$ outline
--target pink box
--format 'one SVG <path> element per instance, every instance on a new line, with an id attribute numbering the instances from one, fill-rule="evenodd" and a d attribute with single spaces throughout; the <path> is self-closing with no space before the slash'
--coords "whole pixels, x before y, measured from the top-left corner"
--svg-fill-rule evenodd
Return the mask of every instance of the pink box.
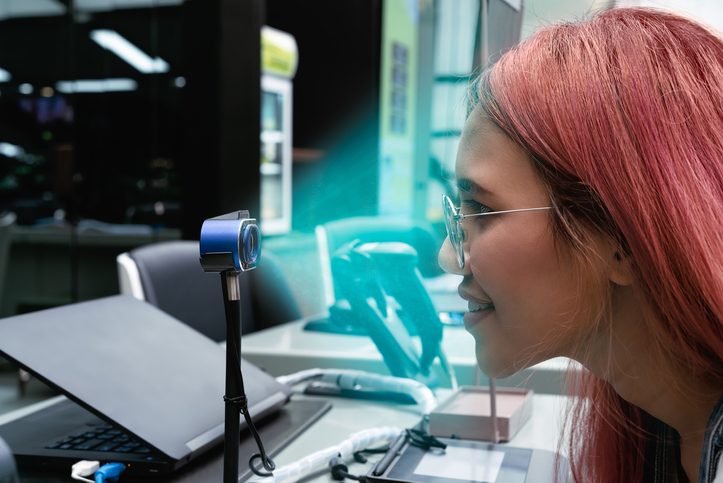
<path id="1" fill-rule="evenodd" d="M 429 431 L 433 436 L 489 441 L 493 440 L 493 428 L 490 412 L 490 397 L 489 388 L 478 386 L 462 386 L 442 403 L 430 414 Z M 529 389 L 507 388 L 497 388 L 496 395 L 497 424 L 500 441 L 509 441 L 531 416 L 533 391 Z"/>

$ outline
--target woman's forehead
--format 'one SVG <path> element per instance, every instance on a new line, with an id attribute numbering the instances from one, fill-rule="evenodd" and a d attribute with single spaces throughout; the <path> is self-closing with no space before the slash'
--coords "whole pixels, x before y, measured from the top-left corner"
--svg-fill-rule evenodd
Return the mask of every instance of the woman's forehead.
<path id="1" fill-rule="evenodd" d="M 478 110 L 474 110 L 468 118 L 465 124 L 460 142 L 457 158 L 457 174 L 458 178 L 474 179 L 474 175 L 493 169 L 499 169 L 505 167 L 511 167 L 528 162 L 528 157 L 522 148 L 511 140 L 504 132 L 491 121 L 483 116 Z"/>
<path id="2" fill-rule="evenodd" d="M 531 190 L 535 193 L 544 193 L 543 185 L 534 167 L 530 158 L 522 147 L 513 141 L 497 126 L 476 109 L 470 115 L 465 124 L 456 161 L 456 176 L 459 187 L 469 186 L 497 194 Z"/>

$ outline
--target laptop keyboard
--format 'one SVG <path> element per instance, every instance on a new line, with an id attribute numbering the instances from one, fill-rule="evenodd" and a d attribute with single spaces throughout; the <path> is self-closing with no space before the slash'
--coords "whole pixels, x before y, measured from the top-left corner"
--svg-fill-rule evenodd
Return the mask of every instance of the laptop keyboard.
<path id="1" fill-rule="evenodd" d="M 72 434 L 62 439 L 45 446 L 48 449 L 74 450 L 103 452 L 128 453 L 143 455 L 150 455 L 152 450 L 124 432 L 110 425 L 101 425 L 89 430 L 87 428 Z"/>

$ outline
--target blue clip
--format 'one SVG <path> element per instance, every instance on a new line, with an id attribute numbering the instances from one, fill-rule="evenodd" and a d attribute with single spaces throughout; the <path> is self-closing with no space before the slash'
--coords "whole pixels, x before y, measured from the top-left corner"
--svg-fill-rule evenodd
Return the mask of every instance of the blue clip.
<path id="1" fill-rule="evenodd" d="M 119 479 L 121 474 L 126 468 L 125 464 L 119 463 L 109 463 L 104 465 L 97 470 L 94 475 L 95 481 L 97 483 L 111 482 L 115 481 Z"/>

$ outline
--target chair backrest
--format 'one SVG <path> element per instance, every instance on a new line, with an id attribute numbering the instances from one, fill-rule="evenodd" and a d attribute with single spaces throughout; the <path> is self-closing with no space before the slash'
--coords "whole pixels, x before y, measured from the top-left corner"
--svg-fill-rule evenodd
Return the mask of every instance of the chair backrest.
<path id="1" fill-rule="evenodd" d="M 220 341 L 225 339 L 225 318 L 220 276 L 205 273 L 200 266 L 198 242 L 190 241 L 174 241 L 146 245 L 118 256 L 119 282 L 121 293 L 128 293 L 141 300 L 145 300 L 214 340 Z M 250 310 L 247 304 L 242 304 L 242 333 L 250 330 Z M 241 284 L 242 300 L 249 300 L 248 279 L 242 275 Z"/>
<path id="2" fill-rule="evenodd" d="M 319 252 L 326 305 L 330 306 L 336 301 L 334 284 L 331 273 L 331 259 L 336 251 L 347 243 L 358 240 L 362 243 L 373 242 L 402 242 L 412 246 L 418 253 L 418 267 L 423 277 L 433 277 L 442 273 L 437 263 L 437 253 L 441 245 L 430 225 L 420 222 L 388 217 L 352 217 L 326 223 L 316 227 L 316 235 L 319 248 Z"/>
<path id="3" fill-rule="evenodd" d="M 141 300 L 145 300 L 216 341 L 224 340 L 226 334 L 224 309 L 220 275 L 203 272 L 199 262 L 199 246 L 197 241 L 173 241 L 147 245 L 117 256 L 120 292 L 127 293 Z M 246 334 L 301 317 L 290 296 L 288 300 L 280 300 L 288 290 L 273 260 L 273 255 L 262 253 L 258 268 L 249 272 L 242 273 L 239 280 L 241 293 L 242 333 Z"/>
<path id="4" fill-rule="evenodd" d="M 11 212 L 6 212 L 1 214 L 0 215 L 0 307 L 4 298 L 4 291 L 6 275 L 9 260 L 13 229 L 16 219 L 16 215 Z"/>

